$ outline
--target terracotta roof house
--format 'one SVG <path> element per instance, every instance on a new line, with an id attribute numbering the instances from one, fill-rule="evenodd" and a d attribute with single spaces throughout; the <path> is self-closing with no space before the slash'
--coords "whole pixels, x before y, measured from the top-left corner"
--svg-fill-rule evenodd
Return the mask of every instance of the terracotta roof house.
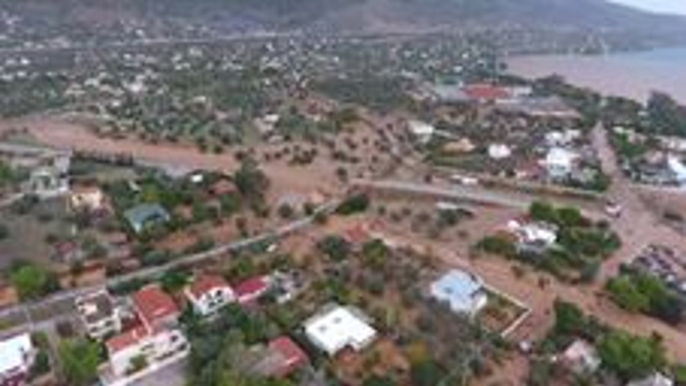
<path id="1" fill-rule="evenodd" d="M 231 302 L 235 301 L 236 296 L 233 290 L 225 280 L 221 276 L 211 275 L 197 275 L 193 281 L 184 291 L 186 297 L 191 303 L 195 312 L 203 316 L 207 316 L 213 314 Z"/>
<path id="2" fill-rule="evenodd" d="M 237 300 L 240 304 L 245 305 L 254 302 L 269 291 L 271 287 L 271 283 L 268 276 L 256 276 L 240 283 L 234 287 L 234 292 Z"/>
<path id="3" fill-rule="evenodd" d="M 163 328 L 170 325 L 176 325 L 180 312 L 178 307 L 172 298 L 168 295 L 157 285 L 148 285 L 132 295 L 132 300 L 137 314 L 143 323 L 148 327 L 152 329 Z"/>

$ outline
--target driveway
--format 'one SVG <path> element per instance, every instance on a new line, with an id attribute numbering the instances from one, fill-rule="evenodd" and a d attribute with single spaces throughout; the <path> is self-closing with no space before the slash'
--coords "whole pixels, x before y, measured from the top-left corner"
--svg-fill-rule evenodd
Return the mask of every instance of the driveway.
<path id="1" fill-rule="evenodd" d="M 149 374 L 143 378 L 132 383 L 131 386 L 183 386 L 187 384 L 186 375 L 186 368 L 188 364 L 188 359 L 184 359 L 167 366 L 155 372 Z"/>

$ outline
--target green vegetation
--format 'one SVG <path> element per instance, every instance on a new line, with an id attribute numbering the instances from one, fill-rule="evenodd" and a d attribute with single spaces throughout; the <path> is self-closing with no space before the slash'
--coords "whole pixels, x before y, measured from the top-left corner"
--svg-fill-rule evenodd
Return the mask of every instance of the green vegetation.
<path id="1" fill-rule="evenodd" d="M 22 175 L 16 170 L 12 168 L 6 163 L 0 160 L 0 189 L 11 187 L 21 181 Z"/>
<path id="2" fill-rule="evenodd" d="M 239 360 L 248 346 L 264 341 L 277 333 L 269 322 L 259 315 L 248 314 L 239 306 L 229 306 L 221 312 L 216 320 L 209 322 L 202 321 L 191 314 L 187 318 L 186 323 L 191 344 L 190 369 L 191 384 L 207 386 L 287 386 L 291 385 L 290 381 L 258 378 L 243 373 L 239 368 Z"/>
<path id="3" fill-rule="evenodd" d="M 355 194 L 345 200 L 340 204 L 336 210 L 337 214 L 345 216 L 352 215 L 358 213 L 365 212 L 369 207 L 370 203 L 370 199 L 368 195 L 364 194 Z"/>
<path id="4" fill-rule="evenodd" d="M 678 324 L 682 321 L 684 306 L 675 293 L 669 289 L 663 281 L 656 277 L 646 273 L 638 272 L 633 272 L 627 270 L 618 276 L 609 280 L 606 285 L 606 289 L 610 293 L 613 300 L 621 307 L 631 312 L 638 312 L 652 315 L 672 324 Z"/>
<path id="5" fill-rule="evenodd" d="M 498 255 L 508 257 L 513 257 L 517 255 L 516 246 L 514 241 L 509 237 L 502 235 L 497 235 L 493 236 L 489 236 L 485 237 L 478 242 L 476 248 L 490 254 Z"/>
<path id="6" fill-rule="evenodd" d="M 654 337 L 650 338 L 637 337 L 621 331 L 613 331 L 602 338 L 599 342 L 598 347 L 598 351 L 604 367 L 612 371 L 625 380 L 631 380 L 647 376 L 656 371 L 661 369 L 666 365 L 665 350 L 659 338 Z"/>
<path id="7" fill-rule="evenodd" d="M 590 282 L 594 279 L 601 262 L 619 248 L 621 244 L 619 237 L 606 226 L 604 222 L 595 223 L 583 216 L 577 208 L 563 207 L 558 208 L 544 202 L 533 202 L 529 210 L 529 217 L 534 221 L 550 225 L 556 228 L 557 239 L 556 243 L 544 250 L 536 250 L 520 249 L 514 237 L 502 234 L 485 237 L 476 244 L 476 248 L 492 254 L 516 258 L 549 272 L 561 279 L 579 282 Z"/>
<path id="8" fill-rule="evenodd" d="M 2 223 L 0 223 L 0 241 L 1 241 L 7 238 L 10 234 L 9 228 L 6 224 Z"/>
<path id="9" fill-rule="evenodd" d="M 653 93 L 650 98 L 647 105 L 647 110 L 651 125 L 650 134 L 668 135 L 673 136 L 686 137 L 686 108 L 680 105 L 668 95 L 661 93 Z"/>
<path id="10" fill-rule="evenodd" d="M 62 372 L 70 385 L 77 386 L 83 386 L 92 384 L 97 379 L 97 370 L 98 366 L 101 361 L 101 354 L 99 345 L 97 343 L 81 338 L 65 340 L 61 342 L 57 350 L 58 357 Z"/>
<path id="11" fill-rule="evenodd" d="M 19 262 L 13 267 L 10 276 L 10 280 L 12 284 L 17 291 L 20 297 L 25 300 L 31 300 L 39 298 L 58 289 L 58 285 L 56 280 L 53 275 L 44 269 L 34 264 Z"/>
<path id="12" fill-rule="evenodd" d="M 265 196 L 269 188 L 270 184 L 269 178 L 261 171 L 256 163 L 249 159 L 247 159 L 242 162 L 241 166 L 234 175 L 234 182 L 238 190 L 244 199 L 252 205 L 258 207 L 264 205 Z"/>
<path id="13" fill-rule="evenodd" d="M 406 101 L 404 90 L 404 85 L 401 79 L 397 78 L 390 78 L 368 75 L 362 77 L 353 79 L 343 79 L 331 78 L 315 83 L 314 88 L 318 91 L 344 103 L 356 104 L 367 107 L 383 111 L 389 111 L 403 105 Z"/>
<path id="14" fill-rule="evenodd" d="M 624 382 L 641 378 L 664 369 L 667 364 L 665 357 L 665 349 L 659 337 L 645 337 L 633 335 L 621 330 L 614 329 L 600 322 L 593 316 L 587 316 L 574 304 L 557 300 L 554 306 L 555 316 L 555 324 L 548 334 L 545 340 L 535 348 L 541 359 L 532 366 L 529 377 L 537 380 L 529 384 L 542 385 L 552 384 L 552 380 L 556 375 L 555 364 L 545 359 L 548 355 L 558 354 L 569 346 L 575 339 L 581 339 L 595 346 L 602 362 L 601 367 L 608 373 L 590 374 L 592 384 L 602 384 L 603 375 L 611 374 L 620 378 Z"/>
<path id="15" fill-rule="evenodd" d="M 349 256 L 351 252 L 351 244 L 341 237 L 333 235 L 325 237 L 317 243 L 317 249 L 331 259 L 338 262 L 346 260 Z"/>
<path id="16" fill-rule="evenodd" d="M 637 159 L 644 155 L 648 150 L 647 146 L 643 143 L 631 141 L 627 134 L 620 134 L 612 133 L 610 139 L 612 144 L 620 159 L 633 160 Z"/>

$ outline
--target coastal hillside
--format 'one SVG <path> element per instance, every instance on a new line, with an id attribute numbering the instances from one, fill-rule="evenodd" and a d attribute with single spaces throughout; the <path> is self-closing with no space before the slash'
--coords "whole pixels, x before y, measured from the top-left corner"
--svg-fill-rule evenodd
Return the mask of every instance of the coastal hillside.
<path id="1" fill-rule="evenodd" d="M 111 40 L 122 38 L 159 38 L 184 36 L 201 37 L 240 33 L 247 35 L 266 32 L 386 33 L 482 29 L 487 28 L 547 29 L 579 31 L 625 32 L 631 36 L 648 36 L 663 41 L 686 39 L 686 18 L 649 14 L 601 0 L 163 0 L 1 0 L 0 5 L 0 45 L 8 46 L 18 42 L 56 40 L 64 41 Z"/>

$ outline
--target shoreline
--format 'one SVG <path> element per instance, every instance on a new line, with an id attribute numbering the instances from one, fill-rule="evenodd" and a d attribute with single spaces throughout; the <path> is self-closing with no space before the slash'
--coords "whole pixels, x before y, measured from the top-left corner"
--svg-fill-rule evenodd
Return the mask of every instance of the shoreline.
<path id="1" fill-rule="evenodd" d="M 627 52 L 595 55 L 556 54 L 552 55 L 518 55 L 504 58 L 508 73 L 529 78 L 538 78 L 556 74 L 564 77 L 568 81 L 579 86 L 591 88 L 605 95 L 618 95 L 645 102 L 653 91 L 665 92 L 681 103 L 686 105 L 686 48 L 669 49 L 626 53 Z"/>

